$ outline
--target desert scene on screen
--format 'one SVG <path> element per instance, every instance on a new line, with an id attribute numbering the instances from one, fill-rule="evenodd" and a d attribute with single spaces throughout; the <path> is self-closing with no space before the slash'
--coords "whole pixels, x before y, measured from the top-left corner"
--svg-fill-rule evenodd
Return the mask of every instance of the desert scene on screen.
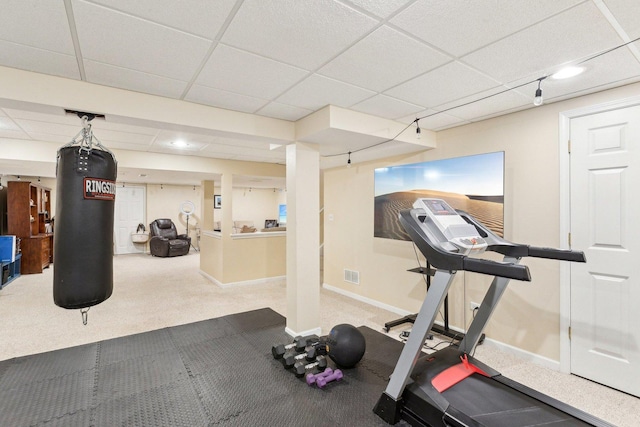
<path id="1" fill-rule="evenodd" d="M 467 212 L 496 234 L 503 237 L 504 224 L 503 219 L 503 196 L 482 196 L 468 195 L 424 189 L 396 192 L 382 195 L 375 197 L 374 228 L 374 237 L 404 240 L 411 240 L 399 221 L 398 214 L 401 210 L 410 209 L 417 198 L 439 198 L 444 200 L 455 209 L 460 209 Z"/>

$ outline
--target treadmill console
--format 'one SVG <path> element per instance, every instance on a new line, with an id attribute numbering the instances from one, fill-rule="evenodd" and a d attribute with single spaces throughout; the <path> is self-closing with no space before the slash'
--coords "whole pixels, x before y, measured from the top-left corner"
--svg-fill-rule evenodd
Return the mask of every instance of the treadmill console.
<path id="1" fill-rule="evenodd" d="M 413 205 L 414 209 L 419 209 L 425 213 L 427 217 L 424 222 L 425 226 L 429 220 L 444 236 L 448 242 L 442 242 L 442 246 L 446 249 L 450 250 L 455 250 L 462 255 L 479 254 L 485 251 L 487 247 L 487 243 L 479 234 L 475 227 L 467 222 L 449 205 L 443 199 L 427 198 L 420 198 L 415 201 Z"/>

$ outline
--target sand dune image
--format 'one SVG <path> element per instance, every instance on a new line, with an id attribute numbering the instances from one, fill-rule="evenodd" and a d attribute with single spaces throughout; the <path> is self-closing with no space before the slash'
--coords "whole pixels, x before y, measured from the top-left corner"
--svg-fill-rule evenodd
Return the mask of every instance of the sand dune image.
<path id="1" fill-rule="evenodd" d="M 503 196 L 492 196 L 486 197 L 445 192 L 423 189 L 425 190 L 414 190 L 391 193 L 375 197 L 374 228 L 374 237 L 404 240 L 411 240 L 399 221 L 398 214 L 401 210 L 410 209 L 417 198 L 439 198 L 444 200 L 454 208 L 466 211 L 492 231 L 502 237 L 504 228 L 503 215 Z"/>

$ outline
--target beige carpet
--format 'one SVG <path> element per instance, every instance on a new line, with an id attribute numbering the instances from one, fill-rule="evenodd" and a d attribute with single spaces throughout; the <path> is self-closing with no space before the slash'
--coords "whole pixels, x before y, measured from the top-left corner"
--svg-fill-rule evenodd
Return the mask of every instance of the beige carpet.
<path id="1" fill-rule="evenodd" d="M 286 317 L 286 291 L 284 282 L 222 289 L 211 283 L 199 273 L 199 255 L 192 251 L 188 256 L 161 259 L 141 254 L 114 257 L 114 291 L 112 297 L 102 304 L 92 307 L 88 314 L 88 324 L 83 326 L 79 310 L 64 310 L 54 305 L 52 295 L 53 272 L 51 267 L 42 274 L 22 276 L 0 291 L 0 360 L 72 346 L 221 316 L 269 306 Z M 621 427 L 640 427 L 640 399 L 613 390 L 575 376 L 559 373 L 519 359 L 488 345 L 478 346 L 476 357 L 500 371 L 506 376 L 554 397 Z M 321 290 L 321 328 L 326 335 L 334 324 L 343 323 L 368 326 L 381 331 L 385 322 L 397 318 L 396 314 L 351 299 L 329 291 Z M 391 335 L 396 338 L 401 328 L 392 329 Z"/>

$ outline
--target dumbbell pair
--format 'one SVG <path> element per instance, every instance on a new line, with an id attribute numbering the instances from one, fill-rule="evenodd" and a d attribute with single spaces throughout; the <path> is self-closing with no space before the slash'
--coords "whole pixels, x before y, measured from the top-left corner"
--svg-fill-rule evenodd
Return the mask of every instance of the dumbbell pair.
<path id="1" fill-rule="evenodd" d="M 343 374 L 340 369 L 332 370 L 331 368 L 327 368 L 325 371 L 314 374 L 311 373 L 307 374 L 306 379 L 307 384 L 311 386 L 315 383 L 319 388 L 323 388 L 328 383 L 334 381 L 339 381 L 343 378 Z"/>

